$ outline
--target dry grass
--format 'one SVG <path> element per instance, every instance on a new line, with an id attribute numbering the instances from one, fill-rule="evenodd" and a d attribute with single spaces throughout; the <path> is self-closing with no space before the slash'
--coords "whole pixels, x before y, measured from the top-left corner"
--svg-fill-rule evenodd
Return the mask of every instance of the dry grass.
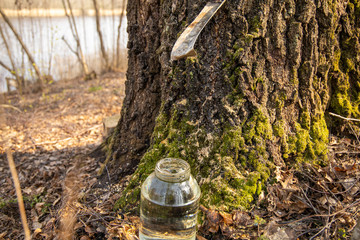
<path id="1" fill-rule="evenodd" d="M 63 240 L 69 240 L 73 239 L 74 235 L 74 226 L 77 220 L 78 206 L 77 208 L 78 199 L 80 199 L 80 191 L 83 186 L 83 182 L 84 177 L 81 170 L 80 163 L 83 157 L 77 156 L 74 160 L 75 163 L 73 168 L 69 169 L 64 182 L 63 187 L 64 191 L 63 192 L 63 201 L 64 203 L 62 207 L 59 212 L 60 214 L 60 233 L 58 236 Z"/>

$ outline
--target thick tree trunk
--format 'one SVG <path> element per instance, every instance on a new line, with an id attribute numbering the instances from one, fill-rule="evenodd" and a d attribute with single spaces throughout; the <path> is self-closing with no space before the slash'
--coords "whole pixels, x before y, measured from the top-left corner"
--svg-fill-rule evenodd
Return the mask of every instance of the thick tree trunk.
<path id="1" fill-rule="evenodd" d="M 257 196 L 262 193 L 271 173 L 277 166 L 294 165 L 304 162 L 326 164 L 329 130 L 335 122 L 327 113 L 332 112 L 348 117 L 359 118 L 360 88 L 360 53 L 359 48 L 360 2 L 356 0 L 343 1 L 297 0 L 228 0 L 203 30 L 195 46 L 197 57 L 185 60 L 170 62 L 170 52 L 178 36 L 191 22 L 206 4 L 206 0 L 147 1 L 137 0 L 128 3 L 129 60 L 126 87 L 126 96 L 119 123 L 113 134 L 102 146 L 106 156 L 105 164 L 111 165 L 111 172 L 117 176 L 134 172 L 129 185 L 118 202 L 118 207 L 127 207 L 137 203 L 139 195 L 139 185 L 153 169 L 155 162 L 164 157 L 178 157 L 187 160 L 191 165 L 193 174 L 201 185 L 203 204 L 225 210 L 248 207 Z"/>

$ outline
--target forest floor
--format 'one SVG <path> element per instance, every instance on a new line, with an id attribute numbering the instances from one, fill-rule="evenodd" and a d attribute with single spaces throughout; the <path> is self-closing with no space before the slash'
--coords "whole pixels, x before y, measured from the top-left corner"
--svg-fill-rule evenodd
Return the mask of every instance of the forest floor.
<path id="1" fill-rule="evenodd" d="M 128 179 L 124 178 L 120 183 L 111 183 L 111 175 L 107 188 L 97 188 L 97 179 L 96 174 L 100 166 L 89 154 L 103 141 L 103 118 L 120 113 L 124 94 L 125 73 L 110 73 L 89 81 L 83 81 L 79 79 L 57 82 L 48 86 L 43 93 L 29 94 L 21 97 L 15 94 L 7 94 L 5 103 L 0 106 L 0 114 L 0 239 L 24 239 L 24 232 L 20 217 L 14 185 L 10 172 L 5 149 L 11 148 L 23 194 L 28 223 L 33 239 L 138 239 L 138 231 L 139 217 L 113 211 L 113 207 Z M 360 211 L 360 145 L 357 134 L 353 131 L 352 138 L 330 136 L 329 162 L 328 166 L 306 165 L 287 169 L 277 168 L 274 173 L 274 182 L 268 184 L 266 191 L 258 196 L 252 209 L 244 211 L 240 209 L 227 213 L 200 207 L 201 222 L 197 239 L 306 239 L 348 239 L 353 233 Z"/>
<path id="2" fill-rule="evenodd" d="M 47 86 L 43 93 L 29 94 L 22 96 L 15 94 L 6 94 L 0 113 L 0 239 L 23 239 L 23 228 L 21 224 L 14 186 L 8 164 L 5 149 L 9 148 L 12 150 L 23 194 L 28 222 L 31 232 L 48 239 L 68 231 L 67 227 L 60 227 L 62 218 L 60 211 L 66 205 L 66 201 L 74 194 L 72 188 L 77 187 L 76 194 L 81 194 L 83 190 L 80 181 L 84 181 L 89 189 L 96 181 L 96 171 L 99 166 L 93 159 L 86 155 L 92 151 L 103 141 L 103 118 L 120 113 L 124 96 L 125 73 L 110 73 L 89 81 L 78 79 L 59 81 Z M 79 172 L 77 178 L 72 180 L 70 176 L 74 176 L 74 169 Z M 77 165 L 81 160 L 81 166 Z"/>

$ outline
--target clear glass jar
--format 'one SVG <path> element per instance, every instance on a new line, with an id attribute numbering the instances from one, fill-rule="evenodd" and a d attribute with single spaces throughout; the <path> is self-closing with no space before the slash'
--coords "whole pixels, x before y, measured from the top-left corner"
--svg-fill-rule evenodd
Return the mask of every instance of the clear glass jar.
<path id="1" fill-rule="evenodd" d="M 191 174 L 189 165 L 186 161 L 179 159 L 167 158 L 159 161 L 156 165 L 155 170 L 144 182 L 141 188 L 141 196 L 140 217 L 141 221 L 140 232 L 140 240 L 170 239 L 173 240 L 195 240 L 196 236 L 197 215 L 200 197 L 200 189 L 196 181 Z"/>

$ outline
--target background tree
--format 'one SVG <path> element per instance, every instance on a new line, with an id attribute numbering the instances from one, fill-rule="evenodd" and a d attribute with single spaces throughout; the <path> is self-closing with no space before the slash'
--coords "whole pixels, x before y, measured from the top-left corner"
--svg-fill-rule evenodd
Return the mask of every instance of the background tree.
<path id="1" fill-rule="evenodd" d="M 118 69 L 120 68 L 121 60 L 122 59 L 120 56 L 121 52 L 120 45 L 121 32 L 121 28 L 123 25 L 123 20 L 126 14 L 126 8 L 127 0 L 122 0 L 121 5 L 121 12 L 119 18 L 119 23 L 117 29 L 116 47 L 113 48 L 116 49 L 116 56 L 115 53 L 113 59 L 114 65 L 115 63 L 114 69 Z"/>
<path id="2" fill-rule="evenodd" d="M 41 73 L 34 59 L 34 58 L 27 47 L 23 41 L 21 37 L 16 30 L 10 20 L 6 15 L 2 9 L 0 7 L 0 14 L 13 33 L 16 38 L 24 51 L 26 54 L 36 74 L 37 78 L 38 88 L 41 90 L 43 87 L 43 78 Z"/>
<path id="3" fill-rule="evenodd" d="M 20 95 L 22 95 L 25 87 L 25 82 L 23 77 L 20 77 L 16 70 L 16 68 L 11 51 L 6 37 L 4 33 L 1 24 L 0 26 L 0 35 L 6 48 L 7 52 L 11 65 L 12 68 L 9 67 L 4 63 L 0 60 L 0 65 L 7 70 L 15 77 L 16 87 L 18 90 Z M 12 89 L 10 89 L 10 85 L 9 83 L 7 84 L 8 92 Z"/>
<path id="4" fill-rule="evenodd" d="M 96 25 L 98 36 L 99 37 L 101 53 L 104 65 L 104 69 L 105 71 L 109 71 L 111 68 L 109 61 L 109 59 L 105 49 L 104 41 L 103 40 L 103 36 L 101 31 L 100 18 L 100 10 L 98 5 L 97 0 L 92 0 L 95 12 Z"/>
<path id="5" fill-rule="evenodd" d="M 110 165 L 113 176 L 118 177 L 132 173 L 131 182 L 116 205 L 125 209 L 138 201 L 140 184 L 153 169 L 155 162 L 164 157 L 179 157 L 189 161 L 193 174 L 201 185 L 203 205 L 225 210 L 250 206 L 251 202 L 261 193 L 275 168 L 294 165 L 306 162 L 326 165 L 329 129 L 335 134 L 341 132 L 341 123 L 329 116 L 329 111 L 348 117 L 359 118 L 360 88 L 360 46 L 359 42 L 360 2 L 356 0 L 343 1 L 269 0 L 228 0 L 201 33 L 195 47 L 198 57 L 171 62 L 170 53 L 179 33 L 185 29 L 206 4 L 206 0 L 151 1 L 137 0 L 128 2 L 129 57 L 126 87 L 126 96 L 117 128 L 101 147 L 106 157 L 103 166 Z"/>
<path id="6" fill-rule="evenodd" d="M 70 0 L 62 0 L 63 7 L 65 12 L 65 14 L 69 22 L 70 28 L 73 36 L 76 43 L 76 49 L 75 51 L 67 41 L 63 35 L 62 39 L 69 48 L 76 56 L 81 64 L 85 78 L 86 79 L 90 79 L 92 78 L 87 65 L 85 57 L 83 53 L 77 28 L 74 15 L 72 6 Z"/>

